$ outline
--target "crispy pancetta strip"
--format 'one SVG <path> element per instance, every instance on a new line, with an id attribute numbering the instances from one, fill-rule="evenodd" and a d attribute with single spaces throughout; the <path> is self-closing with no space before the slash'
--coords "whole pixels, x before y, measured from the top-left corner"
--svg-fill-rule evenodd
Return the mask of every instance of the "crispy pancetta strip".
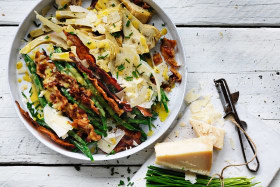
<path id="1" fill-rule="evenodd" d="M 141 139 L 140 141 L 141 135 L 142 134 L 138 131 L 136 132 L 128 130 L 123 127 L 119 126 L 118 128 L 119 128 L 125 131 L 125 135 L 124 136 L 117 145 L 114 149 L 114 150 L 116 153 L 130 148 L 135 147 L 135 143 L 133 143 L 134 140 L 137 144 L 141 144 Z"/>
<path id="2" fill-rule="evenodd" d="M 152 117 L 152 113 L 147 109 L 139 106 L 136 106 L 145 117 Z"/>
<path id="3" fill-rule="evenodd" d="M 163 38 L 162 41 L 160 48 L 161 53 L 163 56 L 165 60 L 170 66 L 179 67 L 179 66 L 175 59 L 175 47 L 177 44 L 176 40 L 170 40 L 166 38 Z"/>
<path id="4" fill-rule="evenodd" d="M 122 88 L 113 77 L 112 77 L 105 71 L 97 65 L 96 66 L 96 61 L 94 57 L 94 56 L 89 53 L 89 48 L 85 46 L 79 38 L 78 36 L 68 33 L 64 31 L 65 35 L 66 35 L 68 40 L 71 41 L 71 42 L 73 46 L 76 46 L 76 52 L 80 60 L 86 60 L 89 65 L 98 76 L 108 85 L 112 85 L 118 92 L 122 90 Z"/>
<path id="5" fill-rule="evenodd" d="M 172 67 L 171 66 L 170 70 L 176 78 L 176 82 L 181 82 L 182 78 L 181 74 L 180 74 L 176 68 Z"/>
<path id="6" fill-rule="evenodd" d="M 50 138 L 56 143 L 64 147 L 69 148 L 75 148 L 75 146 L 74 145 L 70 143 L 60 139 L 57 135 L 52 132 L 44 127 L 41 126 L 28 115 L 30 114 L 22 109 L 17 101 L 15 101 L 16 104 L 20 112 L 27 122 L 34 127 L 40 132 L 46 135 Z"/>
<path id="7" fill-rule="evenodd" d="M 150 9 L 151 7 L 151 6 L 142 0 L 132 0 L 133 3 L 145 9 Z"/>
<path id="8" fill-rule="evenodd" d="M 159 53 L 155 53 L 153 56 L 153 61 L 156 66 L 162 63 L 163 61 L 161 55 Z"/>
<path id="9" fill-rule="evenodd" d="M 120 109 L 118 105 L 115 101 L 115 100 L 107 96 L 106 92 L 99 86 L 98 81 L 97 79 L 93 79 L 91 80 L 94 85 L 98 91 L 98 92 L 102 94 L 105 100 L 109 102 L 107 103 L 113 108 L 116 113 L 120 116 L 124 113 L 124 110 Z"/>

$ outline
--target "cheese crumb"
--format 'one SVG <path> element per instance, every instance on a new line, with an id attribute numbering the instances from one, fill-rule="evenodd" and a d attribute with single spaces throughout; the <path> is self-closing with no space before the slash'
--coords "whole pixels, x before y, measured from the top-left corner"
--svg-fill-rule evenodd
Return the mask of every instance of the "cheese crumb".
<path id="1" fill-rule="evenodd" d="M 185 174 L 185 180 L 190 182 L 190 183 L 194 184 L 198 181 L 195 180 L 197 179 L 196 174 L 192 172 L 186 171 Z"/>
<path id="2" fill-rule="evenodd" d="M 232 150 L 235 150 L 235 144 L 232 138 L 230 138 L 230 143 Z"/>
<path id="3" fill-rule="evenodd" d="M 186 95 L 184 99 L 185 99 L 185 100 L 188 104 L 192 103 L 192 102 L 197 100 L 200 96 L 201 95 L 194 93 L 196 92 L 194 88 L 190 90 Z"/>
<path id="4" fill-rule="evenodd" d="M 185 127 L 187 125 L 183 122 L 181 122 L 180 125 L 181 127 Z"/>

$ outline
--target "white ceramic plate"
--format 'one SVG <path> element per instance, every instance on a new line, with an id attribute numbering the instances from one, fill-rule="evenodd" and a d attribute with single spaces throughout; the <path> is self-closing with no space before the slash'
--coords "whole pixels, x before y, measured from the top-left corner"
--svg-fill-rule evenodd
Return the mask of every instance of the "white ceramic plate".
<path id="1" fill-rule="evenodd" d="M 116 154 L 115 155 L 95 154 L 93 158 L 97 161 L 116 159 L 128 156 L 137 152 L 143 149 L 151 144 L 157 140 L 170 127 L 172 123 L 176 118 L 182 105 L 185 93 L 186 85 L 187 71 L 184 52 L 181 40 L 178 34 L 175 26 L 170 19 L 164 12 L 161 8 L 152 1 L 150 0 L 145 1 L 152 6 L 156 13 L 152 19 L 149 23 L 154 25 L 159 29 L 166 27 L 168 31 L 167 38 L 172 39 L 177 41 L 176 58 L 179 64 L 181 64 L 180 72 L 182 76 L 182 82 L 176 86 L 168 96 L 170 100 L 169 105 L 170 112 L 168 117 L 164 123 L 160 122 L 158 118 L 154 123 L 156 125 L 156 129 L 154 129 L 154 134 L 151 136 L 144 142 L 138 146 Z M 8 68 L 8 77 L 11 94 L 14 101 L 18 101 L 22 108 L 26 110 L 26 105 L 23 101 L 23 98 L 21 94 L 21 86 L 27 82 L 23 81 L 21 84 L 17 81 L 22 75 L 17 74 L 16 69 L 16 63 L 20 60 L 25 64 L 23 60 L 19 54 L 19 50 L 25 45 L 24 38 L 26 38 L 29 31 L 35 28 L 33 21 L 39 22 L 35 17 L 35 10 L 40 13 L 42 9 L 48 5 L 51 5 L 53 8 L 54 0 L 41 0 L 35 7 L 27 16 L 23 21 L 19 27 L 14 39 L 10 53 Z M 21 115 L 18 109 L 15 104 L 16 110 L 19 116 L 23 123 L 30 132 L 38 139 L 49 148 L 66 156 L 78 159 L 85 160 L 90 160 L 81 153 L 75 153 L 65 149 L 59 146 L 43 135 L 38 132 L 31 126 L 27 122 Z M 154 49 L 158 51 L 159 45 Z M 143 129 L 147 132 L 149 129 Z M 89 3 L 90 1 L 86 2 L 84 3 Z"/>

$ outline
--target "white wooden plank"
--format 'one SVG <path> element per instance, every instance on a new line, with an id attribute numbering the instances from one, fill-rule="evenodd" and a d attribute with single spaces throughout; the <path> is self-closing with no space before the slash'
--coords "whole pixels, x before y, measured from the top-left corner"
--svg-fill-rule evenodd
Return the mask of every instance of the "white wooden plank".
<path id="1" fill-rule="evenodd" d="M 3 167 L 3 165 L 0 169 L 1 176 L 0 179 L 0 186 L 19 186 L 23 187 L 36 186 L 50 186 L 54 187 L 67 186 L 90 186 L 101 187 L 118 186 L 118 185 L 122 179 L 125 183 L 125 187 L 128 183 L 127 177 L 132 177 L 134 172 L 137 171 L 138 167 L 129 167 L 130 173 L 128 173 L 127 169 L 128 167 L 116 167 L 114 170 L 115 174 L 111 175 L 111 167 L 107 168 L 103 167 L 80 167 L 80 170 L 78 172 L 73 166 L 65 167 L 57 167 L 35 166 L 31 166 L 27 167 L 23 166 L 9 166 Z"/>
<path id="2" fill-rule="evenodd" d="M 79 168 L 81 170 L 77 171 L 73 166 L 64 167 L 66 166 L 61 167 L 31 166 L 2 166 L 0 169 L 1 176 L 0 179 L 0 186 L 19 186 L 26 187 L 31 185 L 34 186 L 79 186 L 112 187 L 118 186 L 118 185 L 122 179 L 125 183 L 125 187 L 128 183 L 128 177 L 132 177 L 134 172 L 138 170 L 139 167 L 129 167 L 131 171 L 129 174 L 127 171 L 127 167 L 114 167 L 114 172 L 118 172 L 111 176 L 112 167 L 107 168 L 94 166 L 94 167 L 83 166 Z M 280 176 L 278 172 L 270 187 L 278 187 L 280 184 Z"/>
<path id="3" fill-rule="evenodd" d="M 183 42 L 187 59 L 188 70 L 191 72 L 228 72 L 232 73 L 239 72 L 274 71 L 280 71 L 280 63 L 278 63 L 278 53 L 280 46 L 280 38 L 278 29 L 266 28 L 188 28 L 178 28 L 179 33 Z"/>
<path id="4" fill-rule="evenodd" d="M 272 0 L 268 1 L 264 0 L 256 0 L 252 1 L 248 0 L 234 0 L 230 1 L 224 0 L 172 0 L 174 1 L 166 0 L 155 0 L 171 18 L 175 24 L 182 25 L 214 25 L 218 26 L 231 25 L 239 25 L 262 26 L 279 26 L 279 22 L 280 14 L 279 10 L 280 4 L 279 0 Z M 18 24 L 35 5 L 40 0 L 0 0 L 0 24 Z"/>

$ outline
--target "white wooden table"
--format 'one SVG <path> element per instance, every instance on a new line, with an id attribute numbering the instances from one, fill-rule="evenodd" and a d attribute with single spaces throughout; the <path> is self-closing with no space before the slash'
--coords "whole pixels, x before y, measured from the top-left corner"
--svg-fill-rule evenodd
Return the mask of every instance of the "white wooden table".
<path id="1" fill-rule="evenodd" d="M 231 87 L 239 90 L 241 94 L 239 103 L 261 119 L 267 124 L 267 128 L 273 128 L 280 133 L 280 99 L 279 95 L 280 91 L 280 0 L 256 0 L 252 1 L 246 0 L 155 0 L 167 13 L 178 27 L 178 31 L 182 38 L 187 56 L 188 73 L 188 87 L 190 88 L 202 82 L 211 83 L 214 78 L 226 78 Z M 120 180 L 127 182 L 127 177 L 131 177 L 135 171 L 139 168 L 152 151 L 152 146 L 130 157 L 119 160 L 95 163 L 84 162 L 65 157 L 51 150 L 43 145 L 30 134 L 21 122 L 15 112 L 8 88 L 7 77 L 8 54 L 12 40 L 18 25 L 28 12 L 40 0 L 0 0 L 0 186 L 75 186 L 79 185 L 104 186 L 117 186 Z M 272 183 L 273 187 L 280 186 L 280 175 L 278 174 Z"/>

